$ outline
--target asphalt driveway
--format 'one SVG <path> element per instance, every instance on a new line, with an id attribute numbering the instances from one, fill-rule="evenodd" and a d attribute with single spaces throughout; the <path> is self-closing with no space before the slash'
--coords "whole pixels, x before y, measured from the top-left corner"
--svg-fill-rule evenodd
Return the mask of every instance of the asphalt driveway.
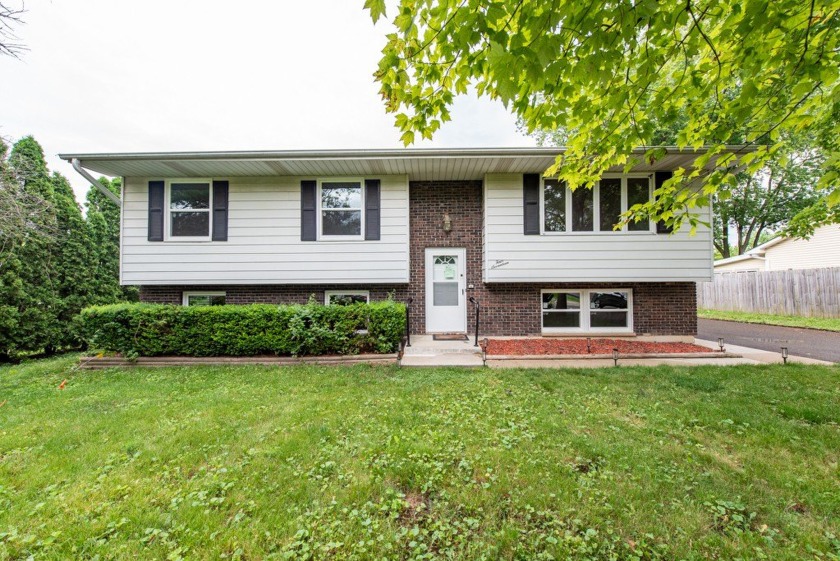
<path id="1" fill-rule="evenodd" d="M 724 337 L 726 343 L 769 351 L 780 351 L 780 347 L 787 346 L 791 355 L 805 357 L 834 362 L 840 362 L 840 332 L 834 332 L 817 330 L 705 319 L 698 319 L 698 338 L 716 342 L 719 337 Z"/>

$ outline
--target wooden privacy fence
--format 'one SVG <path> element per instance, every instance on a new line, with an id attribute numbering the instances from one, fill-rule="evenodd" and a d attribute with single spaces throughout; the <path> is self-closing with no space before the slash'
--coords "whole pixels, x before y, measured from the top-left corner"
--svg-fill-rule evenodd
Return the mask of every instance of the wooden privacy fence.
<path id="1" fill-rule="evenodd" d="M 717 310 L 734 311 L 817 317 L 840 317 L 840 268 L 811 269 L 774 271 L 755 271 L 716 273 L 712 282 L 697 283 L 698 307 Z"/>

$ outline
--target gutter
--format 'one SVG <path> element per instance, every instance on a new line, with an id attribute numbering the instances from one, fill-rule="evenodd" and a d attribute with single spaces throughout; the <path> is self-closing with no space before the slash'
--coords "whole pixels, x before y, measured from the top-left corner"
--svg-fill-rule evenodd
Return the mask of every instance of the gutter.
<path id="1" fill-rule="evenodd" d="M 72 158 L 71 162 L 74 169 L 92 185 L 95 187 L 112 202 L 119 207 L 122 207 L 121 199 L 99 182 L 97 181 L 82 167 L 78 158 Z"/>
<path id="2" fill-rule="evenodd" d="M 171 161 L 194 160 L 319 160 L 323 159 L 352 160 L 450 158 L 549 157 L 554 157 L 565 152 L 565 147 L 516 147 L 512 148 L 426 148 L 337 150 L 333 149 L 317 150 L 240 151 L 190 152 L 158 152 L 59 154 L 60 159 L 69 160 L 83 158 L 87 160 L 108 161 L 118 160 L 131 161 L 146 161 L 150 160 Z M 675 146 L 648 147 L 634 148 L 631 154 L 642 154 L 649 148 L 664 148 L 669 155 L 698 155 L 706 153 L 707 147 L 695 148 L 687 147 L 683 149 Z M 752 145 L 726 145 L 726 151 L 738 154 L 756 151 L 756 147 Z"/>

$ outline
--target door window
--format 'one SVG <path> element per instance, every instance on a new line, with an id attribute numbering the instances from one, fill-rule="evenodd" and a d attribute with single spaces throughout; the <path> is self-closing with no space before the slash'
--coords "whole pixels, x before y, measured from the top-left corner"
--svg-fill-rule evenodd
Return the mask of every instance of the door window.
<path id="1" fill-rule="evenodd" d="M 459 306 L 459 300 L 458 257 L 454 255 L 440 255 L 434 257 L 433 268 L 433 306 Z"/>

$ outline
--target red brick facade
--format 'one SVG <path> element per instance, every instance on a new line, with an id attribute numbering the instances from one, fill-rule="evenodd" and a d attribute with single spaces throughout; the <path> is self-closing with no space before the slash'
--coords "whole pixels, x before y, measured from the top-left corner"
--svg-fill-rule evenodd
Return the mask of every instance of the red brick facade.
<path id="1" fill-rule="evenodd" d="M 630 288 L 633 292 L 633 330 L 640 335 L 696 335 L 696 291 L 694 283 L 622 283 L 484 284 L 482 280 L 483 241 L 482 232 L 482 182 L 450 182 L 410 182 L 410 281 L 408 285 L 240 285 L 216 286 L 142 286 L 140 294 L 141 301 L 181 304 L 183 291 L 202 290 L 225 290 L 227 303 L 305 303 L 313 294 L 317 301 L 324 302 L 324 291 L 343 288 L 370 290 L 371 300 L 385 299 L 391 293 L 396 300 L 413 299 L 411 325 L 412 333 L 425 333 L 425 249 L 429 247 L 467 248 L 467 284 L 475 287 L 467 292 L 479 301 L 482 307 L 481 332 L 488 335 L 526 335 L 539 334 L 541 329 L 540 290 L 548 288 Z M 453 225 L 450 232 L 443 231 L 443 216 L 449 214 Z M 468 313 L 468 330 L 474 331 L 474 311 L 471 306 Z"/>

